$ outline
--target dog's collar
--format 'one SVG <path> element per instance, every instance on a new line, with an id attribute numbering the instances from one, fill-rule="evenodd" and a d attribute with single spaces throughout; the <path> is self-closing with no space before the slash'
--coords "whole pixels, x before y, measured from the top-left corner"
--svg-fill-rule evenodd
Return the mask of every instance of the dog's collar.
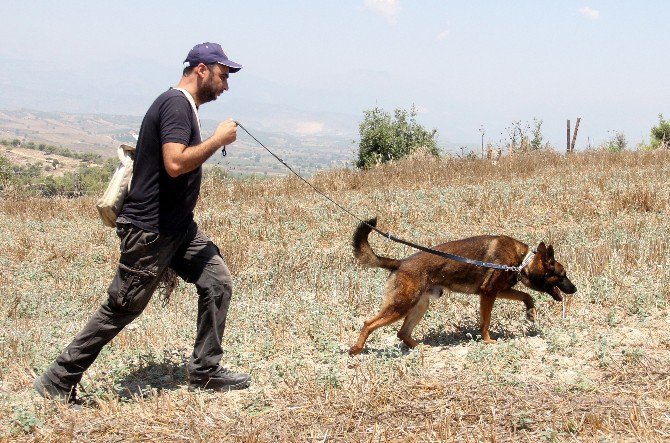
<path id="1" fill-rule="evenodd" d="M 520 265 L 516 267 L 516 271 L 517 273 L 521 273 L 524 268 L 531 262 L 536 254 L 536 249 L 532 249 L 527 252 Z"/>

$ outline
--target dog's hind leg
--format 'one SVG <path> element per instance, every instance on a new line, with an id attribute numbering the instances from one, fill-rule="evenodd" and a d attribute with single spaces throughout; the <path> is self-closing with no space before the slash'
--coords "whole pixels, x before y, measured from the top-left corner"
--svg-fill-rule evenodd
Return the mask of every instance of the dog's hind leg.
<path id="1" fill-rule="evenodd" d="M 490 325 L 491 315 L 492 310 L 496 297 L 495 295 L 485 294 L 480 294 L 480 328 L 482 335 L 482 340 L 486 343 L 493 343 L 496 341 L 490 337 L 489 329 Z"/>
<path id="2" fill-rule="evenodd" d="M 393 309 L 392 307 L 384 307 L 381 312 L 371 319 L 365 321 L 356 344 L 350 348 L 349 353 L 351 356 L 359 354 L 362 350 L 368 337 L 374 330 L 392 323 L 402 318 L 405 314 Z"/>
<path id="3" fill-rule="evenodd" d="M 406 316 L 418 302 L 418 299 L 421 295 L 421 291 L 416 283 L 414 278 L 405 274 L 392 273 L 387 280 L 385 287 L 383 304 L 381 309 L 377 315 L 369 320 L 365 321 L 356 344 L 350 348 L 349 355 L 355 355 L 361 352 L 369 335 L 375 330 L 379 328 L 390 324 Z"/>
<path id="4" fill-rule="evenodd" d="M 416 304 L 410 310 L 405 318 L 404 322 L 397 335 L 408 347 L 413 348 L 417 346 L 418 342 L 412 338 L 412 333 L 416 325 L 418 324 L 425 314 L 429 306 L 429 302 L 430 298 L 429 293 L 424 293 Z"/>
<path id="5" fill-rule="evenodd" d="M 508 290 L 502 291 L 497 294 L 497 297 L 513 300 L 515 300 L 523 302 L 526 308 L 526 316 L 529 321 L 534 322 L 536 317 L 536 312 L 535 305 L 533 297 L 529 294 L 522 291 L 511 289 Z"/>

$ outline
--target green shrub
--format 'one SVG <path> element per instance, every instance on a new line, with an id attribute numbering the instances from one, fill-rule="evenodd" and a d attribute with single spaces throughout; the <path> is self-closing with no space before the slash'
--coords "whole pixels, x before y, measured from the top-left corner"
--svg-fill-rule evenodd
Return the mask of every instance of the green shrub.
<path id="1" fill-rule="evenodd" d="M 530 150 L 538 150 L 542 149 L 543 145 L 543 139 L 542 128 L 543 120 L 539 119 L 534 119 L 534 125 L 532 130 L 532 134 L 533 138 L 530 142 Z"/>
<path id="2" fill-rule="evenodd" d="M 5 184 L 9 182 L 12 176 L 12 172 L 13 172 L 11 163 L 8 159 L 1 155 L 0 156 L 0 189 L 4 188 Z"/>
<path id="3" fill-rule="evenodd" d="M 402 109 L 396 109 L 393 116 L 380 108 L 377 107 L 364 111 L 364 119 L 359 128 L 360 137 L 358 157 L 356 164 L 358 168 L 367 169 L 377 164 L 400 159 L 420 149 L 424 149 L 431 155 L 439 156 L 436 142 L 437 130 L 428 131 L 416 121 L 417 112 L 413 106 L 409 112 Z"/>
<path id="4" fill-rule="evenodd" d="M 625 150 L 628 143 L 625 136 L 624 132 L 615 131 L 606 142 L 605 147 L 608 151 L 613 152 L 620 152 Z"/>
<path id="5" fill-rule="evenodd" d="M 659 122 L 658 126 L 654 126 L 651 130 L 651 147 L 654 149 L 661 147 L 667 148 L 670 147 L 670 121 L 664 119 L 662 114 L 659 114 Z"/>

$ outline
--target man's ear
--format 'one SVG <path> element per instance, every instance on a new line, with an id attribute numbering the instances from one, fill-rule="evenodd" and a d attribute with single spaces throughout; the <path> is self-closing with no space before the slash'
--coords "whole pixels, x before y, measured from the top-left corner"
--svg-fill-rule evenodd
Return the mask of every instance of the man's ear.
<path id="1" fill-rule="evenodd" d="M 199 63 L 194 69 L 198 77 L 203 79 L 206 78 L 209 72 L 209 68 L 203 63 Z"/>

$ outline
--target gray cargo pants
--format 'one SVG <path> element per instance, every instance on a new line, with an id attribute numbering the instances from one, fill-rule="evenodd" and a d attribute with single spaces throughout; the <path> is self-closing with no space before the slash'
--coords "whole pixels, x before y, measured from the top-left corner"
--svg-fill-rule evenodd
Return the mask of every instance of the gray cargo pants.
<path id="1" fill-rule="evenodd" d="M 168 235 L 144 231 L 128 223 L 117 223 L 117 234 L 120 239 L 121 256 L 116 274 L 108 289 L 108 298 L 91 318 L 81 331 L 47 370 L 46 374 L 52 382 L 65 388 L 72 386 L 80 381 L 84 372 L 94 361 L 103 347 L 144 310 L 168 267 L 172 268 L 185 281 L 195 284 L 199 296 L 198 305 L 195 345 L 188 366 L 190 376 L 206 376 L 217 370 L 223 353 L 221 342 L 232 292 L 232 281 L 230 273 L 217 246 L 192 223 L 184 234 Z"/>

